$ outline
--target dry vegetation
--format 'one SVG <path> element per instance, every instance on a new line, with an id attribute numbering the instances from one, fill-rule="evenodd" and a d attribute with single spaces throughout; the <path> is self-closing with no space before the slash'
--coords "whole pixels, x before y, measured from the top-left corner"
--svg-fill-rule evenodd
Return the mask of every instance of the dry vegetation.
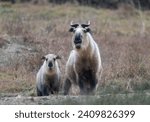
<path id="1" fill-rule="evenodd" d="M 48 53 L 52 53 L 59 54 L 63 59 L 60 61 L 62 74 L 64 74 L 64 68 L 70 52 L 72 48 L 71 43 L 71 34 L 68 32 L 70 20 L 82 22 L 89 20 L 91 21 L 91 27 L 93 31 L 93 35 L 100 48 L 102 60 L 103 68 L 104 69 L 100 87 L 96 95 L 128 93 L 150 93 L 150 35 L 149 37 L 150 29 L 150 11 L 142 11 L 135 9 L 131 6 L 122 6 L 117 10 L 101 9 L 67 4 L 54 6 L 55 5 L 41 5 L 17 4 L 13 5 L 6 3 L 0 5 L 0 64 L 0 93 L 15 93 L 30 96 L 35 96 L 35 76 L 42 62 L 41 63 L 40 57 Z M 124 104 L 130 104 L 130 101 Z"/>

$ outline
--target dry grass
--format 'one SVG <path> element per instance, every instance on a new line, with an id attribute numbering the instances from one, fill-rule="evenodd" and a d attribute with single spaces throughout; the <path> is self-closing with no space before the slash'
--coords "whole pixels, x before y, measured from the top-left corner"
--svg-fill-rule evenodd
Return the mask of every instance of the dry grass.
<path id="1" fill-rule="evenodd" d="M 21 43 L 25 45 L 30 45 L 36 52 L 32 54 L 25 53 L 25 55 L 19 58 L 21 59 L 16 63 L 12 62 L 8 67 L 1 67 L 0 74 L 0 92 L 28 92 L 34 89 L 35 80 L 35 76 L 41 64 L 40 57 L 48 53 L 52 53 L 59 54 L 62 58 L 61 63 L 61 70 L 64 78 L 64 73 L 65 65 L 72 47 L 71 44 L 71 35 L 68 31 L 69 27 L 69 24 L 71 20 L 82 22 L 89 20 L 91 20 L 91 27 L 93 31 L 93 36 L 100 47 L 102 60 L 104 71 L 102 76 L 101 85 L 100 89 L 97 94 L 128 92 L 139 90 L 145 90 L 150 89 L 150 35 L 149 37 L 150 29 L 150 21 L 149 11 L 142 12 L 143 16 L 143 20 L 141 20 L 140 15 L 138 10 L 130 8 L 127 13 L 123 7 L 118 10 L 96 9 L 82 6 L 70 5 L 66 4 L 66 5 L 55 6 L 49 5 L 37 6 L 26 4 L 15 4 L 17 5 L 0 6 L 0 31 L 1 35 L 7 34 L 11 38 L 17 38 L 17 43 Z M 142 24 L 144 22 L 146 31 L 141 34 Z"/>

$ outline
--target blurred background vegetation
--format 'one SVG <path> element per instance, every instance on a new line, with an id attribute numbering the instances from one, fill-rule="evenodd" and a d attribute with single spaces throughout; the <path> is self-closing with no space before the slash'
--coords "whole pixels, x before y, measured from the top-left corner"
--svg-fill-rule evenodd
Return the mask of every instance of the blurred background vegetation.
<path id="1" fill-rule="evenodd" d="M 141 7 L 143 9 L 150 9 L 150 0 L 0 0 L 4 2 L 5 1 L 10 1 L 12 3 L 21 3 L 30 2 L 36 4 L 43 3 L 48 2 L 46 3 L 50 2 L 48 3 L 59 4 L 70 3 L 75 4 L 86 5 L 90 6 L 97 7 L 107 8 L 116 9 L 118 8 L 120 4 L 131 4 L 137 8 Z"/>

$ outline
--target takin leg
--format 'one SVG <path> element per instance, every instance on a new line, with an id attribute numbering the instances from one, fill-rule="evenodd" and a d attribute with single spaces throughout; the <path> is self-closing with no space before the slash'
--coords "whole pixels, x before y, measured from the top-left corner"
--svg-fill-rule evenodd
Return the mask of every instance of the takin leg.
<path id="1" fill-rule="evenodd" d="M 65 81 L 63 91 L 64 89 L 64 95 L 68 95 L 71 85 L 71 83 L 69 79 L 66 79 Z"/>
<path id="2" fill-rule="evenodd" d="M 91 94 L 95 94 L 96 88 L 98 82 L 97 78 L 93 77 L 90 81 L 90 86 L 89 93 Z"/>
<path id="3" fill-rule="evenodd" d="M 48 96 L 49 94 L 49 90 L 47 86 L 45 85 L 44 84 L 42 91 L 42 96 Z"/>
<path id="4" fill-rule="evenodd" d="M 59 89 L 60 85 L 58 84 L 56 85 L 51 87 L 51 94 L 58 94 L 59 93 Z"/>
<path id="5" fill-rule="evenodd" d="M 92 70 L 84 70 L 84 72 L 78 76 L 81 76 L 79 77 L 79 81 L 80 93 L 81 95 L 94 94 L 94 90 L 95 91 L 98 80 L 97 79 L 95 76 L 96 75 L 92 73 Z"/>
<path id="6" fill-rule="evenodd" d="M 84 82 L 83 84 L 84 80 L 81 78 L 83 77 L 79 78 L 79 85 L 80 91 L 80 95 L 82 95 L 86 94 L 85 90 L 84 89 Z"/>
<path id="7" fill-rule="evenodd" d="M 98 82 L 98 81 L 96 77 L 92 77 L 91 81 L 90 79 L 90 84 L 91 88 L 90 86 L 91 90 L 94 90 L 95 89 Z"/>
<path id="8" fill-rule="evenodd" d="M 79 82 L 80 91 L 80 95 L 85 95 L 94 94 L 96 84 L 95 86 L 94 82 L 93 84 L 90 78 L 90 80 L 84 80 L 80 79 Z"/>
<path id="9" fill-rule="evenodd" d="M 38 96 L 42 96 L 42 92 L 37 88 L 36 87 L 37 95 Z"/>

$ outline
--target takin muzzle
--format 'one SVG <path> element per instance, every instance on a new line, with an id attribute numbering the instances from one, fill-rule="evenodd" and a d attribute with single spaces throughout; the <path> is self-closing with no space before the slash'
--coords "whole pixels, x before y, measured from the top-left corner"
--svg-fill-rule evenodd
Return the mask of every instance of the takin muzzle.
<path id="1" fill-rule="evenodd" d="M 81 47 L 82 39 L 82 35 L 79 33 L 78 32 L 75 36 L 74 41 L 75 47 L 78 49 L 82 48 Z"/>

